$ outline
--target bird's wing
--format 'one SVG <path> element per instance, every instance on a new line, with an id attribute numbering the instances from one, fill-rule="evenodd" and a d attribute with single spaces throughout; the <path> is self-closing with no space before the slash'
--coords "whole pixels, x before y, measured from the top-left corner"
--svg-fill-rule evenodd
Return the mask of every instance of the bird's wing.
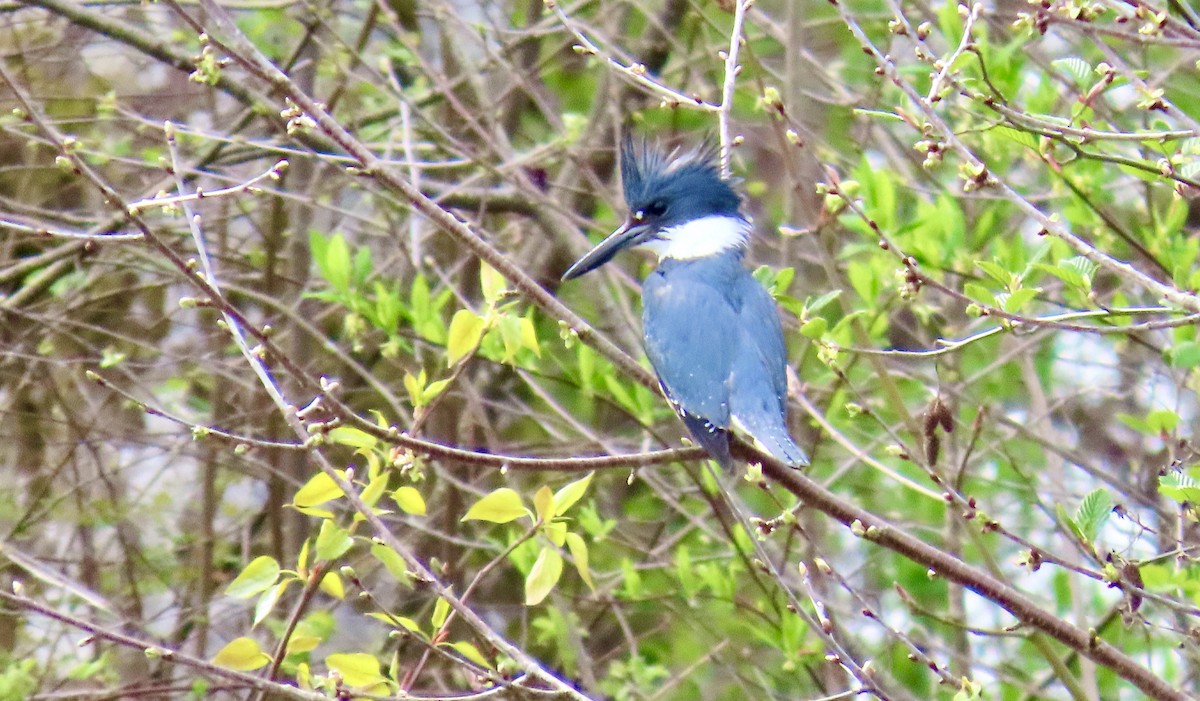
<path id="1" fill-rule="evenodd" d="M 730 381 L 730 409 L 732 418 L 771 453 L 793 466 L 808 464 L 807 457 L 791 438 L 786 426 L 786 351 L 781 324 L 775 302 L 758 281 L 748 274 L 739 279 L 738 337 L 741 341 L 735 350 Z"/>
<path id="2" fill-rule="evenodd" d="M 646 352 L 668 397 L 695 435 L 694 419 L 706 421 L 715 429 L 723 431 L 729 427 L 729 378 L 736 346 L 737 313 L 730 301 L 699 277 L 664 274 L 660 269 L 649 276 L 643 288 L 645 341 Z M 695 436 L 703 442 L 703 435 Z"/>
<path id="3" fill-rule="evenodd" d="M 742 343 L 739 352 L 743 361 L 754 364 L 755 375 L 765 380 L 774 396 L 778 399 L 780 410 L 786 405 L 787 382 L 786 377 L 786 362 L 787 354 L 782 327 L 776 302 L 765 288 L 748 273 L 738 279 L 740 306 L 738 312 Z"/>

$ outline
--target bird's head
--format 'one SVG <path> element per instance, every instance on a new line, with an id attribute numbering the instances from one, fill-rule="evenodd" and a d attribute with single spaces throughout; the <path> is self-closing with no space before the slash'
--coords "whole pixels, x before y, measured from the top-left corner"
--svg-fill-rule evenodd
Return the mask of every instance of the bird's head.
<path id="1" fill-rule="evenodd" d="M 564 281 L 578 277 L 608 262 L 621 250 L 634 247 L 649 249 L 663 258 L 701 258 L 745 246 L 750 226 L 739 213 L 740 199 L 729 182 L 721 177 L 713 148 L 707 145 L 685 152 L 665 153 L 659 149 L 643 144 L 639 150 L 628 136 L 621 147 L 621 174 L 628 215 L 625 223 L 568 269 L 563 276 Z"/>

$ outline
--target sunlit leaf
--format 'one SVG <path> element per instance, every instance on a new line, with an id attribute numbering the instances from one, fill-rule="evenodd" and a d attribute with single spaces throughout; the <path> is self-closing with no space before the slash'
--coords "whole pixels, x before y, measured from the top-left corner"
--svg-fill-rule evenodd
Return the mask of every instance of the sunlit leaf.
<path id="1" fill-rule="evenodd" d="M 373 687 L 385 683 L 389 680 L 382 674 L 379 659 L 373 655 L 364 653 L 338 653 L 329 655 L 325 659 L 326 666 L 339 674 L 347 685 L 359 688 Z"/>
<path id="2" fill-rule="evenodd" d="M 255 606 L 252 625 L 256 626 L 269 616 L 274 607 L 293 579 L 286 579 L 271 587 L 269 587 L 259 598 Z"/>
<path id="3" fill-rule="evenodd" d="M 496 302 L 504 292 L 508 283 L 501 274 L 489 265 L 481 262 L 480 265 L 480 290 L 483 296 L 484 300 L 490 304 Z"/>
<path id="4" fill-rule="evenodd" d="M 589 564 L 589 553 L 587 545 L 581 536 L 575 533 L 567 533 L 565 537 L 566 544 L 573 559 L 577 572 L 589 588 L 595 592 L 595 586 L 591 576 Z"/>
<path id="5" fill-rule="evenodd" d="M 525 602 L 527 606 L 533 606 L 542 602 L 553 589 L 561 576 L 562 570 L 562 558 L 560 553 L 552 547 L 543 547 L 526 579 L 525 588 Z"/>
<path id="6" fill-rule="evenodd" d="M 341 556 L 353 546 L 353 539 L 346 530 L 339 527 L 331 520 L 324 520 L 321 525 L 315 544 L 315 551 L 318 558 L 322 560 L 333 560 Z"/>
<path id="7" fill-rule="evenodd" d="M 1200 482 L 1188 475 L 1173 472 L 1159 477 L 1159 491 L 1166 497 L 1180 503 L 1187 502 L 1200 505 Z"/>
<path id="8" fill-rule="evenodd" d="M 295 495 L 292 502 L 294 506 L 302 508 L 317 506 L 326 502 L 344 495 L 342 490 L 329 475 L 323 472 L 317 472 Z"/>
<path id="9" fill-rule="evenodd" d="M 455 650 L 465 658 L 486 669 L 491 669 L 492 667 L 487 660 L 477 648 L 472 643 L 464 641 L 449 643 L 448 646 Z"/>
<path id="10" fill-rule="evenodd" d="M 526 317 L 522 317 L 519 321 L 520 338 L 521 346 L 533 352 L 537 357 L 541 358 L 541 353 L 535 326 L 531 318 Z"/>
<path id="11" fill-rule="evenodd" d="M 448 600 L 443 597 L 439 597 L 435 604 L 431 617 L 431 625 L 433 630 L 437 631 L 441 629 L 445 623 L 451 609 Z"/>
<path id="12" fill-rule="evenodd" d="M 259 669 L 271 662 L 271 657 L 262 650 L 254 639 L 246 637 L 240 637 L 233 640 L 223 647 L 211 660 L 214 665 L 238 671 L 251 671 Z"/>
<path id="13" fill-rule="evenodd" d="M 381 543 L 374 543 L 370 550 L 371 554 L 382 563 L 395 581 L 403 583 L 407 585 L 411 585 L 408 575 L 409 571 L 403 557 L 390 547 Z"/>
<path id="14" fill-rule="evenodd" d="M 368 506 L 373 508 L 386 490 L 389 480 L 387 474 L 381 474 L 373 479 L 361 493 L 359 498 Z"/>
<path id="15" fill-rule="evenodd" d="M 555 502 L 554 493 L 550 490 L 548 486 L 543 485 L 534 495 L 534 499 L 535 511 L 539 520 L 543 523 L 548 523 L 555 517 Z"/>
<path id="16" fill-rule="evenodd" d="M 1113 508 L 1113 502 L 1111 496 L 1105 488 L 1097 488 L 1085 496 L 1081 502 L 1074 516 L 1075 521 L 1086 542 L 1094 543 L 1100 529 L 1110 516 Z"/>
<path id="17" fill-rule="evenodd" d="M 262 555 L 251 561 L 226 588 L 225 594 L 234 598 L 245 599 L 260 593 L 274 585 L 280 574 L 281 569 L 277 561 L 272 556 Z"/>
<path id="18" fill-rule="evenodd" d="M 496 490 L 485 496 L 475 503 L 460 521 L 481 520 L 497 523 L 507 523 L 527 514 L 527 510 L 524 506 L 519 495 L 514 490 L 505 487 Z"/>
<path id="19" fill-rule="evenodd" d="M 554 510 L 556 515 L 563 515 L 577 502 L 584 496 L 595 473 L 590 471 L 586 476 L 578 480 L 572 482 L 559 489 L 554 495 Z"/>
<path id="20" fill-rule="evenodd" d="M 484 319 L 470 310 L 460 309 L 454 315 L 450 324 L 447 339 L 447 365 L 451 367 L 477 347 L 482 336 L 485 324 Z"/>
<path id="21" fill-rule="evenodd" d="M 427 512 L 426 504 L 421 494 L 418 490 L 411 486 L 406 486 L 400 487 L 392 492 L 392 498 L 402 511 L 411 515 L 425 516 Z"/>
<path id="22" fill-rule="evenodd" d="M 329 571 L 323 577 L 319 585 L 320 590 L 339 600 L 344 600 L 345 596 L 345 591 L 343 582 L 338 572 L 334 571 Z"/>
<path id="23" fill-rule="evenodd" d="M 317 647 L 323 642 L 321 637 L 312 635 L 295 634 L 288 640 L 287 651 L 287 655 L 310 652 Z"/>
<path id="24" fill-rule="evenodd" d="M 377 439 L 364 431 L 360 429 L 348 426 L 339 426 L 330 430 L 327 435 L 330 441 L 336 444 L 366 449 L 374 448 L 377 442 Z"/>

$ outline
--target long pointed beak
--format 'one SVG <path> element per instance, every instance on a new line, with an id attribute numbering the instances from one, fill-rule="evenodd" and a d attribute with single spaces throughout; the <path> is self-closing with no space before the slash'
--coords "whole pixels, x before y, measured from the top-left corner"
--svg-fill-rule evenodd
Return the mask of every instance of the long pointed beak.
<path id="1" fill-rule="evenodd" d="M 562 276 L 563 281 L 574 279 L 599 267 L 611 260 L 617 253 L 624 249 L 639 243 L 649 231 L 647 224 L 637 223 L 631 219 L 627 221 L 595 247 L 572 265 Z"/>

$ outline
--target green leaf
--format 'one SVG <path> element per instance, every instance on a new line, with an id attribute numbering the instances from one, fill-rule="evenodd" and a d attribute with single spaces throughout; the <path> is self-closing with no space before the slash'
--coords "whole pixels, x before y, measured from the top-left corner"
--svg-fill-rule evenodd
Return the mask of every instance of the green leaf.
<path id="1" fill-rule="evenodd" d="M 383 564 L 395 581 L 410 585 L 408 566 L 402 556 L 393 549 L 381 543 L 374 543 L 370 550 L 371 554 Z"/>
<path id="2" fill-rule="evenodd" d="M 1003 310 L 1011 314 L 1016 314 L 1022 311 L 1028 303 L 1036 297 L 1041 292 L 1041 288 L 1020 288 L 1008 294 L 1002 303 Z M 1000 295 L 997 295 L 997 301 L 1000 302 Z"/>
<path id="3" fill-rule="evenodd" d="M 557 547 L 561 548 L 564 544 L 565 538 L 567 534 L 567 529 L 565 521 L 553 521 L 544 525 L 543 530 L 543 534 Z"/>
<path id="4" fill-rule="evenodd" d="M 522 317 L 519 321 L 519 333 L 520 345 L 534 353 L 534 356 L 541 357 L 540 347 L 533 321 L 530 317 Z"/>
<path id="5" fill-rule="evenodd" d="M 535 494 L 534 499 L 535 510 L 539 521 L 544 524 L 549 524 L 556 514 L 554 495 L 551 491 L 548 486 L 543 485 Z"/>
<path id="6" fill-rule="evenodd" d="M 374 448 L 377 442 L 377 439 L 364 431 L 360 429 L 348 426 L 339 426 L 328 431 L 327 435 L 330 441 L 339 445 L 344 445 L 369 450 Z"/>
<path id="7" fill-rule="evenodd" d="M 1102 488 L 1097 488 L 1084 497 L 1074 515 L 1074 520 L 1086 542 L 1090 544 L 1094 542 L 1100 530 L 1111 514 L 1113 507 L 1113 501 L 1108 491 Z"/>
<path id="8" fill-rule="evenodd" d="M 541 551 L 526 579 L 525 586 L 525 602 L 527 606 L 534 606 L 542 602 L 553 589 L 562 575 L 562 555 L 554 548 L 546 546 Z"/>
<path id="9" fill-rule="evenodd" d="M 382 674 L 379 660 L 376 656 L 365 653 L 336 653 L 325 657 L 325 664 L 330 670 L 338 672 L 346 684 L 352 687 L 366 688 L 388 683 L 388 679 Z"/>
<path id="10" fill-rule="evenodd" d="M 1188 502 L 1194 504 L 1200 504 L 1200 483 L 1189 475 L 1173 472 L 1159 477 L 1159 491 L 1166 497 L 1179 503 Z"/>
<path id="11" fill-rule="evenodd" d="M 486 659 L 482 654 L 472 643 L 464 641 L 449 643 L 448 646 L 470 661 L 486 669 L 493 669 Z"/>
<path id="12" fill-rule="evenodd" d="M 339 573 L 335 571 L 329 571 L 324 574 L 319 584 L 320 590 L 339 600 L 344 600 L 345 596 L 345 591 L 343 582 Z"/>
<path id="13" fill-rule="evenodd" d="M 339 527 L 331 520 L 324 520 L 322 524 L 315 543 L 315 550 L 318 558 L 327 561 L 336 559 L 347 552 L 353 546 L 353 539 L 346 530 Z"/>
<path id="14" fill-rule="evenodd" d="M 585 477 L 570 483 L 559 489 L 554 495 L 554 510 L 556 515 L 561 515 L 566 513 L 568 509 L 581 499 L 586 492 L 595 473 L 590 471 Z"/>
<path id="15" fill-rule="evenodd" d="M 497 271 L 488 264 L 480 262 L 480 285 L 482 294 L 485 301 L 490 304 L 494 304 L 502 296 L 506 289 L 507 283 L 506 279 Z"/>
<path id="16" fill-rule="evenodd" d="M 527 514 L 528 513 L 521 500 L 520 496 L 513 490 L 509 488 L 499 488 L 476 502 L 460 521 L 481 520 L 497 523 L 507 523 Z"/>
<path id="17" fill-rule="evenodd" d="M 392 498 L 402 511 L 411 515 L 425 516 L 427 512 L 426 504 L 420 492 L 412 486 L 402 486 L 392 492 Z"/>
<path id="18" fill-rule="evenodd" d="M 318 266 L 323 276 L 333 289 L 342 293 L 348 293 L 352 276 L 350 252 L 345 239 L 339 234 L 335 234 L 329 239 L 324 258 L 318 261 Z"/>
<path id="19" fill-rule="evenodd" d="M 1193 341 L 1185 341 L 1170 348 L 1169 355 L 1171 366 L 1177 369 L 1185 370 L 1189 370 L 1200 364 L 1200 343 Z"/>
<path id="20" fill-rule="evenodd" d="M 465 356 L 475 350 L 479 343 L 485 326 L 484 319 L 470 310 L 460 309 L 455 314 L 451 321 L 447 339 L 447 367 L 452 367 Z"/>
<path id="21" fill-rule="evenodd" d="M 1174 432 L 1178 424 L 1180 419 L 1179 415 L 1174 412 L 1167 409 L 1157 409 L 1148 413 L 1145 423 L 1149 431 L 1153 434 L 1168 434 Z"/>
<path id="22" fill-rule="evenodd" d="M 378 476 L 369 483 L 365 489 L 361 492 L 360 497 L 366 505 L 373 508 L 385 491 L 388 483 L 388 477 L 386 473 Z"/>
<path id="23" fill-rule="evenodd" d="M 842 289 L 835 289 L 820 296 L 814 300 L 806 300 L 803 307 L 805 316 L 812 317 L 819 313 L 825 307 L 842 295 Z"/>
<path id="24" fill-rule="evenodd" d="M 589 553 L 587 545 L 583 538 L 577 534 L 568 532 L 565 537 L 565 541 L 574 561 L 576 569 L 578 573 L 590 590 L 595 591 L 595 586 L 591 576 L 589 564 Z"/>
<path id="25" fill-rule="evenodd" d="M 229 669 L 246 672 L 256 670 L 270 663 L 272 658 L 263 651 L 254 639 L 246 637 L 240 637 L 231 641 L 215 654 L 211 661 L 215 665 Z"/>
<path id="26" fill-rule="evenodd" d="M 251 561 L 227 587 L 225 592 L 227 596 L 240 599 L 246 599 L 259 593 L 274 585 L 280 575 L 281 569 L 277 561 L 272 556 L 262 555 Z"/>
<path id="27" fill-rule="evenodd" d="M 1083 60 L 1077 57 L 1068 57 L 1054 60 L 1050 63 L 1054 68 L 1072 77 L 1078 85 L 1082 86 L 1089 85 L 1093 77 L 1093 70 L 1090 64 Z"/>
<path id="28" fill-rule="evenodd" d="M 353 274 L 352 278 L 355 286 L 360 287 L 364 286 L 371 273 L 373 268 L 370 247 L 364 246 L 356 250 L 353 265 Z"/>
<path id="29" fill-rule="evenodd" d="M 314 507 L 344 495 L 342 490 L 329 475 L 323 472 L 318 472 L 297 492 L 293 499 L 293 505 L 299 508 L 305 508 Z"/>
<path id="30" fill-rule="evenodd" d="M 799 330 L 802 336 L 812 339 L 818 339 L 822 337 L 828 329 L 828 323 L 824 317 L 814 317 L 804 322 Z"/>
<path id="31" fill-rule="evenodd" d="M 428 405 L 435 398 L 449 385 L 451 378 L 447 378 L 429 383 L 424 389 L 421 394 L 421 405 Z"/>
<path id="32" fill-rule="evenodd" d="M 976 266 L 1001 285 L 1007 287 L 1012 286 L 1015 276 L 1001 265 L 995 262 L 979 260 L 975 262 Z"/>
<path id="33" fill-rule="evenodd" d="M 431 616 L 431 622 L 432 628 L 435 632 L 441 629 L 447 620 L 450 610 L 450 605 L 447 599 L 441 597 L 435 602 L 435 606 Z"/>
<path id="34" fill-rule="evenodd" d="M 252 625 L 256 626 L 264 620 L 270 613 L 282 595 L 293 580 L 291 579 L 285 579 L 274 586 L 269 588 L 261 595 L 256 603 L 254 612 Z"/>
<path id="35" fill-rule="evenodd" d="M 1055 503 L 1055 513 L 1061 523 L 1066 525 L 1069 530 L 1073 533 L 1078 540 L 1087 542 L 1084 535 L 1077 522 L 1069 515 L 1064 507 L 1061 503 Z"/>

